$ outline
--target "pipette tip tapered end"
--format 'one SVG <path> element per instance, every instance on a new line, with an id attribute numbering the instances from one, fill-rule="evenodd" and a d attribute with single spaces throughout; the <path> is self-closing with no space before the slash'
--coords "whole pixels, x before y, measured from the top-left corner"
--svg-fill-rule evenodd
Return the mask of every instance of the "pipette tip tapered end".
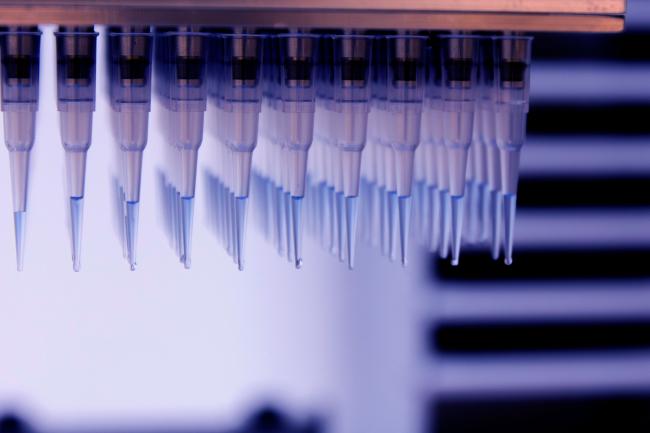
<path id="1" fill-rule="evenodd" d="M 407 257 L 409 233 L 411 209 L 411 196 L 399 197 L 399 217 L 400 239 L 401 262 L 403 266 L 407 266 Z"/>
<path id="2" fill-rule="evenodd" d="M 451 263 L 453 266 L 457 266 L 459 262 L 462 235 L 463 213 L 463 196 L 453 196 L 451 199 L 451 205 L 452 225 L 451 229 L 452 237 L 452 256 Z"/>
<path id="3" fill-rule="evenodd" d="M 396 260 L 396 259 L 398 228 L 398 200 L 396 192 L 392 191 L 388 193 L 388 241 L 389 258 L 392 262 Z"/>
<path id="4" fill-rule="evenodd" d="M 517 198 L 516 194 L 506 194 L 504 197 L 504 207 L 505 215 L 504 213 L 505 229 L 504 238 L 505 260 L 505 265 L 511 265 L 513 261 L 512 257 L 514 242 L 514 231 L 516 208 L 516 202 Z"/>
<path id="5" fill-rule="evenodd" d="M 24 241 L 25 235 L 26 213 L 25 211 L 14 212 L 15 245 L 16 251 L 16 259 L 17 271 L 23 271 L 24 253 Z"/>
<path id="6" fill-rule="evenodd" d="M 131 271 L 135 271 L 137 264 L 136 257 L 137 235 L 138 231 L 139 209 L 139 202 L 134 201 L 126 202 L 126 234 L 127 256 Z"/>
<path id="7" fill-rule="evenodd" d="M 301 225 L 302 217 L 302 197 L 297 196 L 293 196 L 291 201 L 292 221 L 293 237 L 294 246 L 293 250 L 294 256 L 294 262 L 296 269 L 300 269 L 303 265 L 302 252 L 302 223 Z"/>
<path id="8" fill-rule="evenodd" d="M 355 196 L 348 196 L 345 201 L 347 244 L 347 263 L 350 270 L 354 269 L 356 250 L 356 238 L 357 216 L 357 206 L 358 198 Z"/>
<path id="9" fill-rule="evenodd" d="M 237 264 L 240 271 L 244 271 L 244 246 L 247 212 L 247 197 L 237 197 L 236 200 L 235 212 L 236 216 L 236 237 L 237 259 Z"/>
<path id="10" fill-rule="evenodd" d="M 497 191 L 493 190 L 490 192 L 491 222 L 491 256 L 494 261 L 499 260 L 501 239 L 502 215 L 502 194 Z"/>
<path id="11" fill-rule="evenodd" d="M 345 230 L 344 226 L 345 204 L 345 198 L 343 192 L 337 191 L 336 194 L 336 214 L 337 236 L 337 246 L 338 258 L 341 263 L 345 260 L 344 252 L 345 252 L 344 248 Z"/>
<path id="12" fill-rule="evenodd" d="M 185 269 L 191 269 L 191 257 L 192 235 L 193 218 L 194 208 L 194 197 L 182 197 L 181 202 L 182 233 L 182 240 L 184 255 L 182 259 Z"/>
<path id="13" fill-rule="evenodd" d="M 76 273 L 80 271 L 81 261 L 81 241 L 83 217 L 83 197 L 70 197 L 71 232 L 72 242 L 72 251 L 73 269 Z"/>
<path id="14" fill-rule="evenodd" d="M 441 208 L 441 217 L 439 251 L 439 257 L 442 259 L 447 259 L 449 252 L 450 225 L 451 215 L 451 200 L 448 190 L 440 190 Z"/>

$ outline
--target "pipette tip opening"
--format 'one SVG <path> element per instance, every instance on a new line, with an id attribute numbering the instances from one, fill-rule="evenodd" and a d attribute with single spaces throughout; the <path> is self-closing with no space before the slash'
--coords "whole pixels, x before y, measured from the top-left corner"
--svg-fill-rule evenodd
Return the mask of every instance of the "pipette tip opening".
<path id="1" fill-rule="evenodd" d="M 247 197 L 237 197 L 235 210 L 236 216 L 236 238 L 237 260 L 238 269 L 243 272 L 244 268 L 244 247 L 247 212 Z"/>
<path id="2" fill-rule="evenodd" d="M 457 266 L 459 262 L 462 235 L 463 213 L 463 196 L 451 196 L 451 202 L 452 226 L 451 230 L 452 234 L 452 257 L 451 262 L 452 266 Z"/>
<path id="3" fill-rule="evenodd" d="M 506 194 L 504 197 L 504 207 L 505 213 L 504 217 L 505 225 L 504 241 L 505 257 L 505 265 L 511 265 L 513 261 L 512 257 L 514 242 L 514 230 L 516 210 L 516 202 L 517 198 L 516 194 Z"/>
<path id="4" fill-rule="evenodd" d="M 400 240 L 401 262 L 403 266 L 407 266 L 407 259 L 408 245 L 411 211 L 411 196 L 403 196 L 399 198 L 399 216 Z"/>
<path id="5" fill-rule="evenodd" d="M 294 258 L 294 262 L 296 269 L 300 269 L 303 265 L 302 252 L 302 227 L 301 223 L 302 209 L 302 197 L 298 196 L 292 196 L 291 205 L 292 222 L 294 249 L 293 247 Z"/>
<path id="6" fill-rule="evenodd" d="M 185 269 L 191 269 L 191 258 L 192 236 L 193 215 L 194 209 L 194 202 L 193 197 L 182 197 L 181 203 L 182 203 L 181 211 L 182 225 L 182 237 L 183 255 L 182 260 Z"/>
<path id="7" fill-rule="evenodd" d="M 350 270 L 354 269 L 356 250 L 356 239 L 357 217 L 357 202 L 358 200 L 356 196 L 350 196 L 345 198 L 347 243 L 347 263 Z"/>
<path id="8" fill-rule="evenodd" d="M 83 197 L 70 197 L 71 232 L 72 242 L 72 252 L 73 268 L 74 272 L 79 272 L 81 265 L 81 241 L 83 217 L 83 204 L 84 202 Z"/>
<path id="9" fill-rule="evenodd" d="M 126 232 L 127 256 L 131 271 L 135 271 L 137 266 L 136 253 L 139 214 L 139 202 L 135 201 L 128 201 L 126 204 Z"/>
<path id="10" fill-rule="evenodd" d="M 16 265 L 19 272 L 23 270 L 24 256 L 24 241 L 25 235 L 26 211 L 18 211 L 14 213 L 15 242 L 16 254 Z"/>

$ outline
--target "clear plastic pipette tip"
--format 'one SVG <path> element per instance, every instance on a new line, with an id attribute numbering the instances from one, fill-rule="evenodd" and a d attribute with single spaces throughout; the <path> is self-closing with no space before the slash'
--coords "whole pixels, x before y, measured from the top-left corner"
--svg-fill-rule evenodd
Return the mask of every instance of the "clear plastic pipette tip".
<path id="1" fill-rule="evenodd" d="M 463 217 L 463 196 L 451 196 L 451 208 L 452 224 L 451 228 L 452 238 L 452 252 L 451 265 L 456 267 L 459 263 L 459 259 L 462 235 Z"/>
<path id="2" fill-rule="evenodd" d="M 411 196 L 401 196 L 399 199 L 399 222 L 400 240 L 401 262 L 403 266 L 407 266 L 407 257 L 409 233 L 411 213 Z"/>
<path id="3" fill-rule="evenodd" d="M 351 271 L 354 267 L 354 263 L 356 251 L 356 239 L 357 217 L 357 210 L 358 198 L 355 196 L 350 196 L 345 198 L 346 225 L 347 241 L 347 259 L 348 267 Z"/>
<path id="4" fill-rule="evenodd" d="M 514 231 L 516 208 L 516 202 L 517 198 L 516 194 L 506 194 L 504 197 L 504 208 L 505 212 L 504 216 L 505 224 L 505 234 L 504 238 L 505 248 L 505 265 L 511 265 L 513 261 L 512 257 L 514 241 Z"/>
<path id="5" fill-rule="evenodd" d="M 126 236 L 127 256 L 131 271 L 135 271 L 137 263 L 136 258 L 136 251 L 139 215 L 139 201 L 128 201 L 126 204 Z"/>
<path id="6" fill-rule="evenodd" d="M 192 230 L 194 206 L 194 197 L 183 197 L 181 198 L 182 240 L 183 254 L 182 261 L 186 269 L 190 269 L 191 265 Z"/>
<path id="7" fill-rule="evenodd" d="M 236 206 L 235 208 L 236 220 L 236 245 L 237 263 L 239 271 L 243 271 L 244 267 L 244 246 L 246 222 L 247 210 L 247 197 L 237 197 L 235 202 Z"/>
<path id="8" fill-rule="evenodd" d="M 72 251 L 73 269 L 76 273 L 80 271 L 82 225 L 83 221 L 83 205 L 84 201 L 83 197 L 70 197 L 71 232 L 72 242 Z"/>
<path id="9" fill-rule="evenodd" d="M 293 237 L 294 246 L 293 250 L 294 256 L 294 262 L 296 269 L 300 269 L 303 263 L 302 254 L 302 230 L 301 223 L 302 201 L 302 197 L 293 196 L 291 201 L 292 221 Z"/>
<path id="10" fill-rule="evenodd" d="M 24 253 L 24 241 L 25 235 L 26 213 L 25 211 L 18 211 L 14 213 L 15 242 L 16 255 L 16 259 L 17 271 L 23 271 Z"/>

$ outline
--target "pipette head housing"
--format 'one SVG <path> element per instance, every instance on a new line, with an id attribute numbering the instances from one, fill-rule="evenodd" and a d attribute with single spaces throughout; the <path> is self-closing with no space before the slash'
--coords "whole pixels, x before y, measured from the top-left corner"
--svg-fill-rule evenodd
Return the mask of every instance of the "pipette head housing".
<path id="1" fill-rule="evenodd" d="M 151 103 L 151 73 L 153 42 L 153 37 L 148 27 L 137 28 L 125 27 L 111 27 L 109 31 L 109 47 L 110 63 L 109 67 L 111 103 L 114 111 L 120 111 L 125 107 L 131 110 L 137 109 L 149 112 Z"/>
<path id="2" fill-rule="evenodd" d="M 525 144 L 526 119 L 529 108 L 529 101 L 530 69 L 532 37 L 522 36 L 499 36 L 494 38 L 494 66 L 496 86 L 496 126 L 497 144 L 501 149 L 518 150 Z"/>
<path id="3" fill-rule="evenodd" d="M 367 103 L 371 97 L 370 68 L 373 38 L 369 36 L 355 35 L 336 35 L 332 37 L 334 45 L 334 59 L 333 63 L 334 69 L 334 97 L 337 103 L 341 104 L 348 103 Z"/>
<path id="4" fill-rule="evenodd" d="M 307 111 L 313 112 L 316 92 L 315 79 L 315 63 L 317 51 L 317 36 L 305 34 L 283 34 L 278 36 L 280 47 L 280 74 L 281 96 L 284 112 Z"/>
<path id="5" fill-rule="evenodd" d="M 58 111 L 63 112 L 93 112 L 95 108 L 95 100 L 96 88 L 95 84 L 96 74 L 96 39 L 98 35 L 92 26 L 86 27 L 71 27 L 61 26 L 56 34 L 57 54 L 57 81 Z"/>
<path id="6" fill-rule="evenodd" d="M 156 61 L 160 64 L 157 67 L 164 82 L 159 89 L 164 104 L 170 111 L 202 112 L 206 110 L 207 91 L 208 85 L 206 77 L 207 73 L 208 34 L 187 28 L 178 28 L 157 35 Z"/>
<path id="7" fill-rule="evenodd" d="M 460 112 L 465 111 L 473 111 L 477 93 L 477 73 L 478 37 L 469 35 L 440 35 L 441 45 L 442 79 L 443 83 L 442 94 L 446 111 Z"/>
<path id="8" fill-rule="evenodd" d="M 0 47 L 2 74 L 2 111 L 36 111 L 38 107 L 40 48 L 41 31 L 36 27 L 11 27 L 0 30 Z"/>
<path id="9" fill-rule="evenodd" d="M 279 47 L 280 87 L 281 111 L 284 115 L 282 143 L 292 150 L 307 151 L 311 145 L 313 137 L 313 131 L 316 89 L 315 80 L 317 45 L 317 39 L 316 35 L 298 34 L 283 34 L 278 36 Z"/>
<path id="10" fill-rule="evenodd" d="M 420 141 L 420 127 L 425 77 L 424 72 L 426 37 L 410 35 L 387 36 L 388 46 L 388 74 L 387 86 L 388 110 L 390 114 L 391 127 L 388 131 L 389 143 L 396 150 L 415 151 Z"/>
<path id="11" fill-rule="evenodd" d="M 424 94 L 424 65 L 425 57 L 426 37 L 422 36 L 408 35 L 400 35 L 398 36 L 387 36 L 388 48 L 387 52 L 388 58 L 387 95 L 388 99 L 391 104 L 408 104 L 421 105 Z"/>
<path id="12" fill-rule="evenodd" d="M 214 70 L 212 87 L 216 106 L 228 115 L 237 116 L 237 121 L 229 122 L 224 125 L 223 137 L 230 148 L 238 152 L 252 152 L 257 144 L 258 119 L 261 108 L 262 90 L 261 70 L 263 51 L 263 37 L 259 35 L 245 34 L 223 34 L 212 38 L 214 57 L 210 63 Z"/>
<path id="13" fill-rule="evenodd" d="M 334 109 L 341 115 L 337 117 L 339 123 L 338 128 L 338 144 L 343 150 L 359 152 L 363 150 L 366 140 L 368 113 L 371 93 L 370 69 L 373 38 L 368 36 L 354 35 L 337 35 L 332 38 L 334 44 L 333 57 L 334 74 L 333 78 L 334 84 Z"/>

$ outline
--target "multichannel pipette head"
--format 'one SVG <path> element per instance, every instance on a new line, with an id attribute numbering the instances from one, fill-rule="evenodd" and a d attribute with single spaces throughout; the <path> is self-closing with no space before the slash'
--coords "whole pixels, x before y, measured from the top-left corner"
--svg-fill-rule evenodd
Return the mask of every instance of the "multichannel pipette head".
<path id="1" fill-rule="evenodd" d="M 0 32 L 0 47 L 2 74 L 2 98 L 1 105 L 4 119 L 5 143 L 9 152 L 13 202 L 17 270 L 21 271 L 23 267 L 25 230 L 26 218 L 30 152 L 34 144 L 35 126 L 35 115 L 38 107 L 40 50 L 40 40 L 41 32 L 35 27 L 9 27 Z"/>
<path id="2" fill-rule="evenodd" d="M 151 105 L 151 73 L 153 37 L 148 28 L 117 27 L 109 29 L 109 45 L 110 63 L 109 68 L 111 105 L 117 121 L 117 139 L 122 155 L 122 181 L 125 234 L 127 257 L 132 271 L 136 266 L 136 252 L 143 151 L 146 147 L 148 134 L 148 117 Z"/>
<path id="3" fill-rule="evenodd" d="M 367 36 L 349 35 L 333 36 L 334 46 L 333 54 L 334 76 L 334 107 L 338 115 L 339 121 L 337 131 L 337 144 L 340 151 L 340 158 L 345 214 L 345 231 L 347 235 L 347 252 L 348 268 L 353 269 L 356 246 L 357 203 L 359 192 L 359 187 L 361 164 L 361 154 L 366 144 L 368 116 L 371 92 L 370 73 L 370 67 L 372 47 L 372 38 Z"/>
<path id="4" fill-rule="evenodd" d="M 91 143 L 92 129 L 92 117 L 95 107 L 95 82 L 96 42 L 97 34 L 92 27 L 71 27 L 61 26 L 56 34 L 57 54 L 57 103 L 60 116 L 61 137 L 66 156 L 67 187 L 70 203 L 70 215 L 73 257 L 73 270 L 80 271 L 80 256 L 83 203 L 85 183 L 86 155 Z"/>
<path id="5" fill-rule="evenodd" d="M 390 118 L 389 140 L 393 153 L 396 183 L 397 202 L 390 206 L 398 205 L 399 217 L 400 246 L 402 265 L 406 264 L 407 256 L 411 202 L 411 195 L 414 166 L 414 159 L 415 151 L 420 142 L 421 116 L 425 85 L 424 65 L 425 59 L 426 37 L 408 35 L 388 36 L 388 68 L 387 91 L 388 107 Z"/>
<path id="6" fill-rule="evenodd" d="M 206 109 L 207 91 L 206 69 L 207 63 L 207 34 L 184 28 L 180 28 L 158 35 L 156 52 L 163 83 L 159 89 L 168 117 L 167 131 L 168 139 L 174 150 L 174 184 L 177 191 L 180 212 L 179 227 L 180 238 L 179 249 L 180 258 L 186 268 L 191 267 L 191 250 L 193 211 L 198 153 L 203 137 L 204 113 Z"/>
<path id="7" fill-rule="evenodd" d="M 513 239 L 520 152 L 525 141 L 526 131 L 526 120 L 529 107 L 529 69 L 531 57 L 532 37 L 522 36 L 502 36 L 494 38 L 494 59 L 496 90 L 496 101 L 495 105 L 496 121 L 496 142 L 500 152 L 501 186 L 504 195 L 505 245 L 505 263 L 509 265 L 512 261 Z"/>
<path id="8" fill-rule="evenodd" d="M 293 244 L 293 262 L 298 269 L 302 266 L 302 228 L 300 214 L 301 205 L 305 189 L 308 150 L 312 143 L 313 135 L 316 90 L 315 79 L 315 62 L 317 50 L 317 40 L 315 36 L 304 34 L 284 34 L 278 36 L 279 50 L 280 83 L 279 87 L 280 97 L 280 110 L 282 114 L 282 121 L 279 132 L 286 164 L 285 169 L 288 176 L 285 183 L 287 193 L 291 196 L 290 206 L 292 210 L 289 215 L 292 221 L 287 228 L 292 231 L 290 238 Z"/>
<path id="9" fill-rule="evenodd" d="M 262 72 L 263 40 L 262 36 L 251 34 L 224 34 L 214 38 L 214 52 L 216 56 L 213 62 L 216 69 L 212 86 L 214 91 L 217 114 L 221 121 L 222 126 L 218 132 L 221 143 L 224 147 L 223 155 L 228 159 L 227 172 L 221 172 L 220 176 L 231 192 L 227 198 L 231 202 L 230 207 L 234 217 L 229 228 L 234 235 L 234 258 L 240 270 L 244 268 L 244 247 L 247 207 L 250 185 L 252 154 L 257 144 L 259 117 L 262 99 Z"/>
<path id="10" fill-rule="evenodd" d="M 450 186 L 449 191 L 451 198 L 452 265 L 457 265 L 459 260 L 462 226 L 463 221 L 462 212 L 462 202 L 464 194 L 468 152 L 472 139 L 475 104 L 477 93 L 477 54 L 478 50 L 477 37 L 465 35 L 441 35 L 442 72 L 443 84 L 442 91 L 444 115 L 443 133 L 448 159 L 450 178 Z"/>

